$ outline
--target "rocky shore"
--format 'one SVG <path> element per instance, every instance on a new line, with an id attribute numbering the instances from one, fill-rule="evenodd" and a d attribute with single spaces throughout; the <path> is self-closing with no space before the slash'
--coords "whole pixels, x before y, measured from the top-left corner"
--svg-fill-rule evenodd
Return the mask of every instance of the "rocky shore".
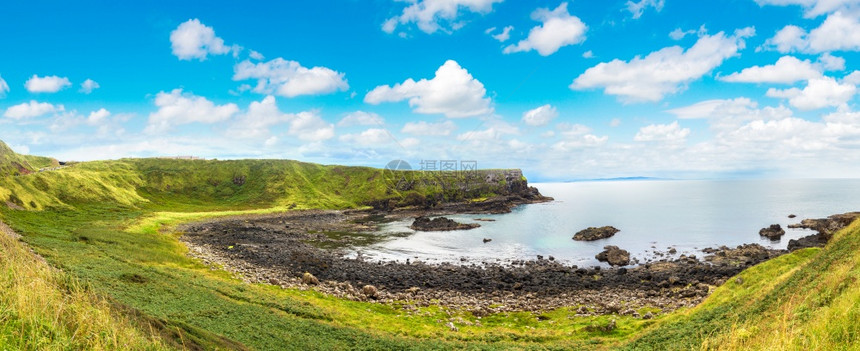
<path id="1" fill-rule="evenodd" d="M 697 304 L 715 287 L 747 267 L 788 252 L 784 250 L 771 250 L 756 244 L 706 249 L 702 258 L 681 255 L 678 259 L 662 259 L 633 267 L 578 267 L 557 262 L 553 258 L 507 262 L 466 262 L 462 264 L 431 264 L 419 261 L 393 262 L 373 262 L 360 257 L 346 258 L 345 248 L 371 244 L 384 238 L 373 233 L 379 224 L 394 220 L 412 219 L 415 230 L 447 230 L 468 229 L 478 225 L 458 223 L 446 218 L 433 218 L 450 214 L 485 214 L 508 213 L 516 206 L 553 200 L 528 185 L 519 172 L 487 172 L 486 177 L 462 184 L 467 189 L 476 189 L 505 180 L 501 195 L 478 201 L 441 201 L 435 198 L 418 198 L 408 201 L 388 199 L 367 203 L 371 210 L 331 211 L 318 210 L 294 211 L 277 214 L 224 218 L 188 224 L 178 228 L 192 255 L 236 273 L 247 281 L 304 289 L 311 289 L 348 299 L 387 303 L 394 302 L 407 308 L 432 304 L 469 310 L 478 315 L 503 311 L 540 311 L 574 305 L 580 314 L 633 314 L 640 307 L 653 307 L 666 311 Z M 788 248 L 821 244 L 854 217 L 832 216 L 827 219 L 802 221 L 802 227 L 819 230 L 819 235 L 801 239 Z M 637 262 L 623 248 L 609 247 L 597 257 L 615 266 L 624 266 Z M 594 240 L 614 235 L 619 230 L 610 226 L 588 229 L 577 234 L 576 240 Z M 675 250 L 670 248 L 666 257 L 671 257 Z"/>

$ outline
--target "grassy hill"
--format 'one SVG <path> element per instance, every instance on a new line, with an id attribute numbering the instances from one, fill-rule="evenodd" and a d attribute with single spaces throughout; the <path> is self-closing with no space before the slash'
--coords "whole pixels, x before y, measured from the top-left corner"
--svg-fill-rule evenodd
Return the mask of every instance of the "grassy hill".
<path id="1" fill-rule="evenodd" d="M 41 168 L 59 166 L 58 161 L 52 158 L 17 154 L 6 144 L 0 140 L 0 176 L 5 175 L 12 175 L 29 174 Z"/>
<path id="2" fill-rule="evenodd" d="M 88 162 L 54 171 L 15 176 L 13 170 L 0 177 L 0 218 L 23 236 L 21 240 L 47 261 L 41 262 L 18 241 L 3 237 L 0 244 L 0 349 L 114 349 L 119 344 L 128 349 L 514 349 L 809 349 L 849 349 L 860 342 L 860 288 L 856 279 L 860 273 L 860 223 L 839 232 L 825 249 L 805 249 L 752 267 L 718 289 L 701 305 L 649 321 L 622 316 L 577 317 L 575 305 L 542 314 L 508 313 L 478 318 L 470 313 L 431 306 L 412 311 L 401 307 L 336 299 L 313 292 L 248 283 L 188 257 L 174 229 L 178 223 L 218 216 L 286 211 L 292 208 L 355 208 L 385 199 L 404 205 L 487 196 L 505 192 L 511 185 L 502 180 L 488 183 L 474 179 L 441 178 L 424 173 L 411 174 L 409 186 L 393 185 L 382 170 L 358 167 L 327 166 L 284 160 L 200 161 L 140 159 Z M 34 170 L 33 161 L 8 150 L 0 164 L 10 165 L 26 161 Z M 607 333 L 588 326 L 605 324 L 615 318 L 619 327 Z M 465 321 L 457 332 L 438 321 L 454 318 Z M 470 184 L 469 192 L 458 191 L 463 182 Z M 3 204 L 10 200 L 22 211 Z"/>

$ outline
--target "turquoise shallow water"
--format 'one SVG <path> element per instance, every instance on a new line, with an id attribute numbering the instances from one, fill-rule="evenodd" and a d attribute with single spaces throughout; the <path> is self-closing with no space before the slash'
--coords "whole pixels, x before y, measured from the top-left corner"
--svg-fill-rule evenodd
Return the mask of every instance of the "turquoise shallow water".
<path id="1" fill-rule="evenodd" d="M 535 259 L 537 255 L 552 256 L 562 262 L 584 266 L 600 265 L 593 257 L 606 245 L 615 245 L 627 250 L 642 262 L 655 258 L 653 250 L 666 251 L 673 246 L 681 254 L 701 255 L 701 249 L 723 245 L 734 246 L 746 243 L 756 243 L 775 248 L 786 248 L 789 239 L 810 235 L 811 231 L 786 229 L 786 235 L 776 243 L 759 236 L 758 231 L 763 227 L 778 223 L 784 227 L 803 218 L 819 218 L 833 214 L 860 210 L 860 179 L 842 180 L 817 180 L 732 180 L 710 181 L 633 181 L 554 183 L 533 184 L 545 195 L 555 197 L 554 202 L 519 206 L 511 214 L 495 215 L 455 215 L 447 217 L 463 222 L 473 222 L 477 218 L 493 218 L 495 222 L 476 222 L 483 226 L 474 230 L 446 232 L 415 232 L 408 228 L 412 221 L 402 221 L 386 224 L 378 235 L 407 232 L 412 234 L 405 237 L 390 236 L 388 240 L 368 247 L 355 248 L 350 255 L 360 251 L 365 258 L 381 260 L 419 260 L 427 262 L 461 262 L 462 257 L 471 262 L 493 262 L 502 263 L 520 259 Z M 574 233 L 588 226 L 612 225 L 622 230 L 612 238 L 591 242 L 578 242 L 571 239 Z M 797 214 L 797 219 L 788 219 L 788 214 Z M 484 244 L 482 238 L 492 238 L 491 242 Z"/>

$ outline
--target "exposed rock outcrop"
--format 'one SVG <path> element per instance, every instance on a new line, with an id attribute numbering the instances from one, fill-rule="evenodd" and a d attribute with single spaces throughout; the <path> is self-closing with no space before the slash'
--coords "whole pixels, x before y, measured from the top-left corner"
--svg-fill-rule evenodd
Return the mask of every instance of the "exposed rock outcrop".
<path id="1" fill-rule="evenodd" d="M 604 251 L 596 255 L 595 258 L 599 261 L 608 263 L 613 266 L 625 266 L 630 264 L 630 253 L 627 251 L 619 248 L 616 246 L 610 245 L 604 247 Z"/>
<path id="2" fill-rule="evenodd" d="M 777 240 L 781 238 L 785 233 L 784 229 L 778 224 L 773 224 L 766 228 L 762 228 L 759 232 L 760 236 L 766 237 L 772 240 Z"/>
<path id="3" fill-rule="evenodd" d="M 602 227 L 590 227 L 585 229 L 578 232 L 573 236 L 573 240 L 582 241 L 592 241 L 611 237 L 621 230 L 611 226 L 604 226 Z"/>
<path id="4" fill-rule="evenodd" d="M 787 227 L 796 229 L 798 228 L 816 230 L 818 233 L 798 239 L 789 241 L 788 246 L 788 251 L 793 251 L 804 248 L 811 247 L 823 247 L 829 241 L 833 234 L 852 223 L 856 218 L 860 217 L 860 212 L 850 212 L 848 213 L 833 215 L 826 218 L 816 219 L 804 219 L 798 224 L 792 224 Z"/>
<path id="5" fill-rule="evenodd" d="M 462 230 L 473 229 L 481 226 L 479 224 L 471 223 L 459 223 L 451 219 L 444 217 L 431 218 L 422 216 L 415 219 L 413 223 L 410 227 L 411 229 L 421 231 L 439 231 Z"/>

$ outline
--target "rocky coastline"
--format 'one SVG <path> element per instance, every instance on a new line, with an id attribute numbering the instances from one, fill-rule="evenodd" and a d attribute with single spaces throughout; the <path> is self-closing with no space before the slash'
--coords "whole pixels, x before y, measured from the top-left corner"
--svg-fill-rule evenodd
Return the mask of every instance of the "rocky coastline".
<path id="1" fill-rule="evenodd" d="M 236 273 L 248 282 L 273 284 L 287 288 L 312 289 L 347 299 L 397 304 L 406 308 L 435 305 L 468 310 L 478 315 L 507 311 L 542 311 L 574 305 L 582 315 L 633 313 L 643 307 L 652 307 L 664 312 L 698 304 L 717 286 L 748 267 L 789 252 L 765 248 L 758 244 L 704 249 L 704 257 L 686 256 L 642 264 L 634 267 L 578 267 L 543 258 L 515 261 L 503 264 L 492 262 L 469 262 L 462 264 L 411 262 L 375 262 L 358 257 L 346 258 L 338 248 L 372 242 L 374 235 L 346 235 L 374 230 L 378 224 L 388 220 L 457 213 L 491 213 L 504 207 L 463 203 L 432 211 L 418 209 L 343 211 L 308 210 L 266 215 L 226 218 L 187 224 L 178 229 L 185 234 L 180 239 L 188 245 L 193 256 Z M 831 222 L 806 222 L 810 228 L 823 228 L 832 234 L 839 226 Z M 836 222 L 846 225 L 851 221 L 839 216 Z"/>

